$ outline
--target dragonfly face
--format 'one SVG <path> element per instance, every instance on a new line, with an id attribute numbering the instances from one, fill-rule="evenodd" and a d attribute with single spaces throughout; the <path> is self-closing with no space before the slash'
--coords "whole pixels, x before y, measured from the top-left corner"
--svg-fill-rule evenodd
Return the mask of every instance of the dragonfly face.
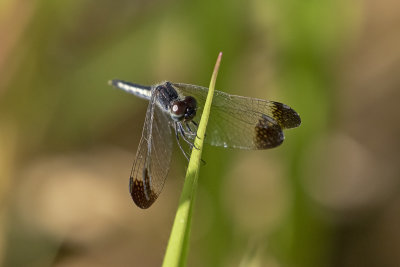
<path id="1" fill-rule="evenodd" d="M 183 121 L 187 122 L 190 121 L 196 116 L 197 104 L 196 99 L 191 96 L 184 96 L 186 97 L 182 100 L 177 100 L 172 102 L 170 110 L 171 114 L 171 118 L 175 121 Z"/>
<path id="2" fill-rule="evenodd" d="M 172 152 L 172 136 L 171 127 L 174 131 L 177 143 L 187 159 L 188 155 L 180 143 L 181 138 L 192 149 L 202 109 L 204 105 L 208 92 L 207 88 L 195 85 L 166 82 L 152 86 L 144 86 L 120 80 L 113 80 L 109 83 L 117 88 L 121 89 L 142 98 L 149 100 L 143 131 L 131 173 L 129 187 L 132 198 L 136 205 L 143 209 L 151 206 L 157 198 L 163 187 L 169 168 Z M 295 128 L 301 124 L 300 116 L 290 107 L 282 103 L 254 98 L 232 95 L 219 91 L 215 91 L 212 106 L 204 142 L 216 146 L 244 149 L 266 149 L 275 147 L 281 144 L 284 139 L 283 129 Z"/>

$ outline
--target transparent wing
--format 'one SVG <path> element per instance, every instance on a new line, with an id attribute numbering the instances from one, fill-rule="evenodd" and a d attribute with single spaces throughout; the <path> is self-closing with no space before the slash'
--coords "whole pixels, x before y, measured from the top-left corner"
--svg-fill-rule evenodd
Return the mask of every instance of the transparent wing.
<path id="1" fill-rule="evenodd" d="M 155 103 L 155 99 L 152 95 L 146 114 L 142 135 L 137 152 L 135 160 L 132 167 L 129 186 L 131 195 L 133 200 L 138 207 L 145 209 L 150 207 L 157 198 L 162 190 L 170 165 L 172 150 L 172 141 L 171 130 L 169 126 L 169 120 L 166 114 L 161 111 L 159 107 Z"/>
<path id="2" fill-rule="evenodd" d="M 287 105 L 277 102 L 253 98 L 232 95 L 219 91 L 215 91 L 211 112 L 207 128 L 205 142 L 215 146 L 219 146 L 246 149 L 264 149 L 276 147 L 282 143 L 284 139 L 282 129 L 293 128 L 299 126 L 301 122 L 299 115 Z M 194 85 L 175 83 L 173 85 L 182 96 L 192 95 L 197 101 L 198 109 L 194 121 L 198 123 L 200 118 L 206 97 L 208 92 L 208 88 Z"/>

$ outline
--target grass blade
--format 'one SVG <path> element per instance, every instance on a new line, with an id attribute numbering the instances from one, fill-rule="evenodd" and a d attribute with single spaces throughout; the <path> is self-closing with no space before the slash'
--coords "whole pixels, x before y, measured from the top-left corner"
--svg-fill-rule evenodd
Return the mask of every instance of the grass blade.
<path id="1" fill-rule="evenodd" d="M 163 263 L 163 267 L 172 267 L 185 266 L 188 252 L 191 223 L 193 206 L 197 185 L 198 176 L 201 163 L 201 157 L 204 137 L 209 116 L 216 80 L 222 55 L 221 51 L 218 56 L 210 82 L 209 90 L 197 132 L 197 137 L 195 140 L 195 145 L 198 149 L 192 149 L 191 157 L 190 158 L 183 188 L 179 203 L 178 209 L 176 214 L 171 233 Z"/>

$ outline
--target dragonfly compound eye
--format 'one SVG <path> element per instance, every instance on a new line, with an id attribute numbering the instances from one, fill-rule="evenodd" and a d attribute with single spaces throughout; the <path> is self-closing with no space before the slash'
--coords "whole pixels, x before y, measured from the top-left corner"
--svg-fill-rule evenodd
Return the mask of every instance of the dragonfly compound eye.
<path id="1" fill-rule="evenodd" d="M 191 96 L 186 96 L 183 101 L 184 102 L 186 106 L 186 110 L 184 116 L 186 121 L 192 120 L 196 115 L 197 106 L 197 102 L 195 98 Z"/>
<path id="2" fill-rule="evenodd" d="M 184 117 L 186 109 L 186 103 L 183 101 L 174 101 L 171 106 L 171 116 L 173 120 L 177 121 L 181 121 Z"/>

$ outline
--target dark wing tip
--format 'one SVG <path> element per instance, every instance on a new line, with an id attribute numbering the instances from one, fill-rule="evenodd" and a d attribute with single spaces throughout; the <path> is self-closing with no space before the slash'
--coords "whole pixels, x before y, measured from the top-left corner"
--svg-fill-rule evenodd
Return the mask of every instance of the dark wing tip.
<path id="1" fill-rule="evenodd" d="M 150 187 L 150 185 L 147 180 L 145 180 L 146 184 L 146 190 L 142 180 L 138 180 L 133 178 L 134 177 L 130 177 L 129 187 L 131 196 L 135 204 L 139 207 L 143 209 L 147 209 L 148 208 L 154 203 L 158 196 L 153 191 Z"/>
<path id="2" fill-rule="evenodd" d="M 277 122 L 282 128 L 286 129 L 298 127 L 301 123 L 301 119 L 298 113 L 290 107 L 282 103 L 277 102 L 273 102 L 272 112 L 274 120 L 278 121 Z"/>
<path id="3" fill-rule="evenodd" d="M 284 139 L 284 135 L 281 128 L 279 124 L 271 118 L 265 115 L 262 115 L 255 127 L 255 131 L 254 142 L 256 149 L 264 149 L 273 148 L 278 146 L 282 143 Z"/>

